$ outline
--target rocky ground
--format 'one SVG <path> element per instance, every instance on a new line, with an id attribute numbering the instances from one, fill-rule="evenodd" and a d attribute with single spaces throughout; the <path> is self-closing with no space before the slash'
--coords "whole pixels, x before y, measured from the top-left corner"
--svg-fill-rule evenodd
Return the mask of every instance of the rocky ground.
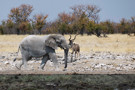
<path id="1" fill-rule="evenodd" d="M 15 53 L 5 53 L 3 52 L 0 56 L 0 74 L 135 74 L 135 53 L 119 53 L 103 52 L 89 52 L 80 55 L 80 59 L 78 59 L 74 60 L 71 64 L 70 59 L 70 53 L 69 56 L 68 67 L 65 72 L 64 70 L 63 72 L 64 64 L 63 57 L 63 53 L 57 53 L 59 64 L 59 70 L 55 70 L 55 68 L 52 62 L 49 60 L 46 65 L 44 69 L 45 70 L 42 70 L 38 69 L 39 66 L 41 62 L 40 58 L 38 59 L 33 58 L 32 60 L 28 61 L 28 67 L 26 71 L 23 66 L 21 70 L 19 70 L 14 66 L 17 65 L 20 63 L 21 63 L 21 56 L 20 54 L 17 56 L 17 54 Z M 16 62 L 13 62 L 13 60 L 16 56 L 17 58 L 18 56 L 17 60 Z"/>

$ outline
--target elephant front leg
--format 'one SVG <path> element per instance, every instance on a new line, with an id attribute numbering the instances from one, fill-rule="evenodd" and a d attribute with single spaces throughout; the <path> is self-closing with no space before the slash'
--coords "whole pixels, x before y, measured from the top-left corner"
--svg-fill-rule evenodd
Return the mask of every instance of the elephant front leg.
<path id="1" fill-rule="evenodd" d="M 53 62 L 57 72 L 58 70 L 59 72 L 59 68 L 58 65 L 59 67 L 56 55 L 56 53 L 49 53 L 49 56 L 51 60 L 52 58 L 52 62 Z"/>
<path id="2" fill-rule="evenodd" d="M 49 56 L 47 55 L 45 56 L 44 56 L 40 65 L 40 69 L 42 69 L 43 70 L 45 65 L 49 58 Z"/>

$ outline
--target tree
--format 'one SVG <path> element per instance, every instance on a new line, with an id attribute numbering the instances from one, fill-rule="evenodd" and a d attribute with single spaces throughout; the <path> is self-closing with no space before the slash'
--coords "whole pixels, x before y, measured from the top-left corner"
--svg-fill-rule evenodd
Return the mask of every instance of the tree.
<path id="1" fill-rule="evenodd" d="M 87 5 L 86 8 L 86 14 L 90 20 L 92 20 L 97 23 L 98 23 L 99 19 L 99 15 L 97 14 L 101 11 L 100 10 L 96 5 Z"/>
<path id="2" fill-rule="evenodd" d="M 75 21 L 75 17 L 71 14 L 68 14 L 64 12 L 59 14 L 58 13 L 58 17 L 57 24 L 58 22 L 57 26 L 58 24 L 58 29 L 59 33 L 63 34 L 64 35 L 66 33 L 72 33 L 71 29 L 72 27 L 73 22 Z"/>
<path id="3" fill-rule="evenodd" d="M 76 18 L 72 15 L 68 14 L 64 12 L 59 14 L 58 15 L 58 21 L 62 23 L 69 24 L 73 23 L 73 22 L 75 19 Z"/>
<path id="4" fill-rule="evenodd" d="M 23 34 L 26 34 L 26 32 L 30 32 L 32 29 L 32 28 L 31 24 L 27 21 L 28 22 L 21 22 L 18 27 L 19 27 L 19 28 Z"/>
<path id="5" fill-rule="evenodd" d="M 89 35 L 94 34 L 95 26 L 95 25 L 94 21 L 89 21 L 86 26 L 87 34 Z"/>
<path id="6" fill-rule="evenodd" d="M 67 33 L 70 28 L 69 28 L 68 24 L 65 23 L 61 23 L 61 26 L 60 24 L 58 29 L 59 33 L 61 33 L 63 35 Z"/>
<path id="7" fill-rule="evenodd" d="M 6 26 L 8 30 L 7 31 L 9 34 L 13 33 L 11 34 L 15 33 L 15 30 L 13 29 L 14 25 L 13 21 L 9 19 L 6 21 Z"/>
<path id="8" fill-rule="evenodd" d="M 14 24 L 12 20 L 8 19 L 6 25 L 8 28 L 13 28 Z"/>
<path id="9" fill-rule="evenodd" d="M 41 35 L 41 30 L 44 26 L 46 23 L 46 17 L 47 19 L 48 15 L 43 16 L 42 14 L 39 14 L 34 16 L 34 21 L 35 29 L 37 29 Z"/>
<path id="10" fill-rule="evenodd" d="M 100 37 L 101 35 L 101 31 L 102 29 L 99 24 L 95 24 L 95 30 L 94 30 L 97 37 Z"/>
<path id="11" fill-rule="evenodd" d="M 15 22 L 15 28 L 17 29 L 17 33 L 20 34 L 20 30 L 19 32 L 20 28 L 20 24 L 25 23 L 29 22 L 30 21 L 29 17 L 32 11 L 33 11 L 33 7 L 30 5 L 22 4 L 22 5 L 16 8 L 11 9 L 9 16 L 8 14 L 9 20 L 11 20 L 14 24 Z M 24 25 L 25 24 L 23 24 L 23 25 Z M 21 27 L 21 29 L 22 29 L 22 28 Z M 24 31 L 24 30 L 23 29 L 23 31 Z"/>
<path id="12" fill-rule="evenodd" d="M 93 21 L 97 23 L 99 21 L 99 17 L 98 12 L 99 14 L 100 10 L 96 5 L 79 5 L 71 7 L 72 11 L 73 9 L 73 14 L 78 18 L 79 18 L 84 14 L 92 21 Z"/>
<path id="13" fill-rule="evenodd" d="M 31 5 L 27 5 L 23 4 L 22 5 L 16 8 L 11 9 L 9 16 L 8 14 L 9 19 L 13 21 L 14 23 L 18 23 L 23 21 L 24 22 L 29 21 L 29 17 L 32 11 L 33 11 L 33 7 Z"/>
<path id="14" fill-rule="evenodd" d="M 131 17 L 131 32 L 134 33 L 134 37 L 135 35 L 135 17 Z"/>
<path id="15" fill-rule="evenodd" d="M 114 33 L 113 22 L 109 21 L 111 20 L 107 20 L 103 22 L 100 22 L 100 25 L 104 27 L 102 27 L 102 32 L 105 33 L 112 33 L 110 34 Z"/>
<path id="16" fill-rule="evenodd" d="M 71 7 L 72 11 L 73 11 L 72 14 L 72 16 L 73 14 L 75 18 L 75 22 L 76 24 L 74 25 L 78 25 L 73 27 L 78 27 L 78 30 L 82 36 L 86 30 L 88 34 L 89 32 L 89 34 L 93 32 L 89 31 L 92 29 L 90 28 L 89 30 L 88 26 L 89 27 L 88 23 L 89 25 L 91 21 L 94 21 L 94 23 L 98 23 L 99 19 L 98 12 L 99 14 L 100 10 L 97 6 L 93 5 L 79 5 Z"/>
<path id="17" fill-rule="evenodd" d="M 0 25 L 0 34 L 4 34 L 3 27 L 4 26 Z"/>
<path id="18" fill-rule="evenodd" d="M 130 30 L 129 32 L 130 28 L 129 23 L 126 19 L 122 18 L 118 26 L 119 29 L 122 34 L 126 34 L 130 35 Z"/>
<path id="19" fill-rule="evenodd" d="M 89 20 L 88 19 L 85 13 L 83 13 L 79 19 L 78 22 L 79 22 L 80 34 L 83 35 L 84 34 L 86 25 Z"/>

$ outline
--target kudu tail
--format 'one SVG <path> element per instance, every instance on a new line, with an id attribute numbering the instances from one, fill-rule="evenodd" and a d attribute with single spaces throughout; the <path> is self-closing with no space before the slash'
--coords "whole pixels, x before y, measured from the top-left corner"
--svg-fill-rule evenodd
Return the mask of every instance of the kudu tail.
<path id="1" fill-rule="evenodd" d="M 19 51 L 20 47 L 19 45 L 17 55 L 18 56 Z M 12 61 L 15 62 L 17 57 Z"/>

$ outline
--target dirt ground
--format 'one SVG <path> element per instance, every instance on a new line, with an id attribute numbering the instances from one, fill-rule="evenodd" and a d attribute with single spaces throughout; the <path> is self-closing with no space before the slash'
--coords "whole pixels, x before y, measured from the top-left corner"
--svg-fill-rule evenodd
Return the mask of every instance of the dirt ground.
<path id="1" fill-rule="evenodd" d="M 49 60 L 46 64 L 43 71 L 37 68 L 39 67 L 41 62 L 41 58 L 37 59 L 33 58 L 32 60 L 28 61 L 28 65 L 27 68 L 25 68 L 22 66 L 21 70 L 19 70 L 15 67 L 21 63 L 21 55 L 17 56 L 16 53 L 5 53 L 5 57 L 4 54 L 1 56 L 0 63 L 0 74 L 135 74 L 135 55 L 133 54 L 115 54 L 108 52 L 92 52 L 89 54 L 82 55 L 81 54 L 80 59 L 75 59 L 71 64 L 70 57 L 70 53 L 69 55 L 68 62 L 68 66 L 66 70 L 64 70 L 64 66 L 63 55 L 64 54 L 60 53 L 57 54 L 58 58 L 58 69 L 57 71 L 53 63 Z M 18 57 L 16 62 L 13 62 L 13 59 L 16 57 Z"/>

